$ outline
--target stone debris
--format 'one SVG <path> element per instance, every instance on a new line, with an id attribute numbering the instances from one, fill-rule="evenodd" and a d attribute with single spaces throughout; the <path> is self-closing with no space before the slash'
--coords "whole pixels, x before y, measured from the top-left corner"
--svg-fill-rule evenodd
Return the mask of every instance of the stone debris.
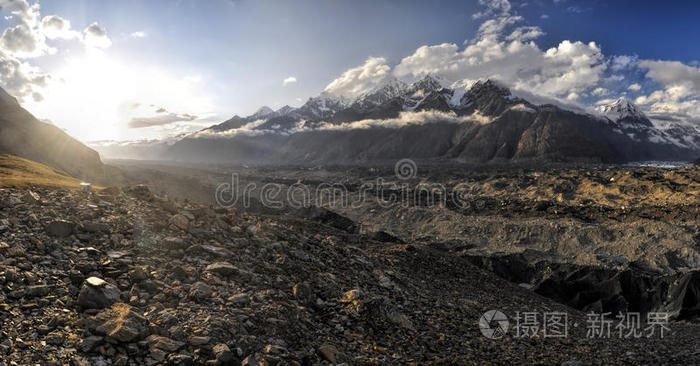
<path id="1" fill-rule="evenodd" d="M 582 363 L 693 364 L 700 361 L 694 350 L 700 337 L 700 326 L 687 323 L 671 324 L 675 336 L 662 339 L 606 340 L 586 339 L 584 329 L 572 329 L 569 339 L 519 339 L 511 336 L 497 343 L 480 335 L 477 321 L 486 310 L 499 309 L 512 316 L 517 311 L 567 311 L 571 320 L 585 325 L 585 313 L 563 306 L 475 267 L 468 260 L 428 245 L 371 240 L 346 229 L 291 217 L 256 216 L 234 209 L 212 209 L 189 202 L 169 201 L 156 196 L 145 186 L 79 192 L 39 188 L 0 190 L 0 365 L 295 365 L 558 364 L 580 359 Z"/>

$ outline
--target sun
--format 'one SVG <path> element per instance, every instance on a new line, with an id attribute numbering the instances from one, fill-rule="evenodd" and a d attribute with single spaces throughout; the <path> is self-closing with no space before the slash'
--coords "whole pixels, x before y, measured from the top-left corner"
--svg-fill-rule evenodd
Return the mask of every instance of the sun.
<path id="1" fill-rule="evenodd" d="M 26 106 L 41 118 L 46 118 L 69 133 L 82 141 L 138 139 L 161 137 L 162 129 L 153 127 L 136 129 L 127 126 L 132 118 L 144 116 L 133 114 L 143 112 L 144 108 L 125 108 L 125 106 L 147 106 L 154 110 L 160 108 L 179 113 L 203 115 L 214 108 L 211 98 L 198 90 L 200 78 L 191 76 L 175 76 L 165 68 L 154 65 L 129 64 L 122 59 L 113 57 L 101 50 L 91 50 L 79 56 L 66 58 L 64 63 L 54 71 L 43 93 L 44 100 Z"/>

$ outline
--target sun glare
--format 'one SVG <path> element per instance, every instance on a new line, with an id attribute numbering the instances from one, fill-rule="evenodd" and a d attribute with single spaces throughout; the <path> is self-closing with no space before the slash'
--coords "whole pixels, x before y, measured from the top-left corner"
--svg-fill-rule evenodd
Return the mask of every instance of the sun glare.
<path id="1" fill-rule="evenodd" d="M 137 128 L 129 128 L 129 122 L 134 118 L 153 117 L 158 111 L 163 112 L 180 113 L 179 108 L 186 104 L 188 112 L 195 111 L 201 115 L 205 114 L 214 108 L 207 97 L 195 91 L 198 81 L 198 77 L 186 76 L 177 78 L 158 68 L 139 65 L 128 65 L 99 50 L 91 50 L 80 57 L 67 58 L 63 67 L 57 70 L 46 89 L 44 95 L 45 101 L 28 106 L 40 116 L 51 114 L 51 121 L 83 141 L 90 141 L 106 139 L 138 139 L 155 137 L 162 133 L 161 127 Z"/>

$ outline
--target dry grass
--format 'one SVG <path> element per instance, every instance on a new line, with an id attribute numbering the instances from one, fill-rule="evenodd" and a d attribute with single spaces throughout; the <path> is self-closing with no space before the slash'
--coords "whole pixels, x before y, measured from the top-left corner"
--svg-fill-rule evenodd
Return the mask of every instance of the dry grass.
<path id="1" fill-rule="evenodd" d="M 59 188 L 78 189 L 81 182 L 80 180 L 70 176 L 64 172 L 33 161 L 17 157 L 12 155 L 0 154 L 0 187 L 5 188 L 24 188 L 34 186 L 55 187 Z"/>

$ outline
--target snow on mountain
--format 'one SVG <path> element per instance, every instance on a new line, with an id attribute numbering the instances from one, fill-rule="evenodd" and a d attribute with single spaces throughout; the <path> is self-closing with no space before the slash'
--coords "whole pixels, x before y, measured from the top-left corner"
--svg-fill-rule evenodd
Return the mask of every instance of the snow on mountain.
<path id="1" fill-rule="evenodd" d="M 493 80 L 462 80 L 446 86 L 445 80 L 430 74 L 410 84 L 392 77 L 385 80 L 368 92 L 353 99 L 325 92 L 315 97 L 309 98 L 305 104 L 298 108 L 286 106 L 274 111 L 268 107 L 262 107 L 252 115 L 244 118 L 237 117 L 209 129 L 217 134 L 241 127 L 252 122 L 258 122 L 252 129 L 260 130 L 293 131 L 301 124 L 311 129 L 327 125 L 336 125 L 364 120 L 380 120 L 396 118 L 402 113 L 417 113 L 427 111 L 449 112 L 458 115 L 482 115 L 490 119 L 495 119 L 509 111 L 526 115 L 507 114 L 515 119 L 528 119 L 527 115 L 536 115 L 540 113 L 559 113 L 564 110 L 577 115 L 593 123 L 604 123 L 609 131 L 637 142 L 673 145 L 683 149 L 700 150 L 700 130 L 693 125 L 687 126 L 672 121 L 663 126 L 657 121 L 654 125 L 641 109 L 623 96 L 609 104 L 600 106 L 594 110 L 587 110 L 552 99 L 540 98 L 536 94 L 519 90 L 511 91 L 507 86 Z M 590 125 L 591 130 L 601 128 Z"/>
<path id="2" fill-rule="evenodd" d="M 406 93 L 409 86 L 404 82 L 393 77 L 391 77 L 378 85 L 368 92 L 360 96 L 354 101 L 353 106 L 361 110 L 365 110 L 384 103 L 394 98 L 399 97 Z"/>
<path id="3" fill-rule="evenodd" d="M 263 106 L 258 109 L 255 113 L 250 116 L 250 118 L 255 119 L 259 119 L 267 117 L 274 113 L 274 110 L 267 106 Z"/>
<path id="4" fill-rule="evenodd" d="M 277 110 L 276 112 L 275 110 L 275 115 L 280 116 L 286 115 L 290 113 L 296 109 L 288 105 L 285 105 Z"/>
<path id="5" fill-rule="evenodd" d="M 600 106 L 597 110 L 604 116 L 615 122 L 625 119 L 640 120 L 648 120 L 645 114 L 635 105 L 625 97 L 620 97 L 614 102 L 610 104 Z"/>
<path id="6" fill-rule="evenodd" d="M 350 106 L 351 100 L 343 96 L 339 96 L 326 92 L 322 92 L 319 96 L 310 98 L 303 106 L 297 109 L 297 112 L 305 118 L 314 119 L 324 119 L 329 118 L 336 112 Z"/>

